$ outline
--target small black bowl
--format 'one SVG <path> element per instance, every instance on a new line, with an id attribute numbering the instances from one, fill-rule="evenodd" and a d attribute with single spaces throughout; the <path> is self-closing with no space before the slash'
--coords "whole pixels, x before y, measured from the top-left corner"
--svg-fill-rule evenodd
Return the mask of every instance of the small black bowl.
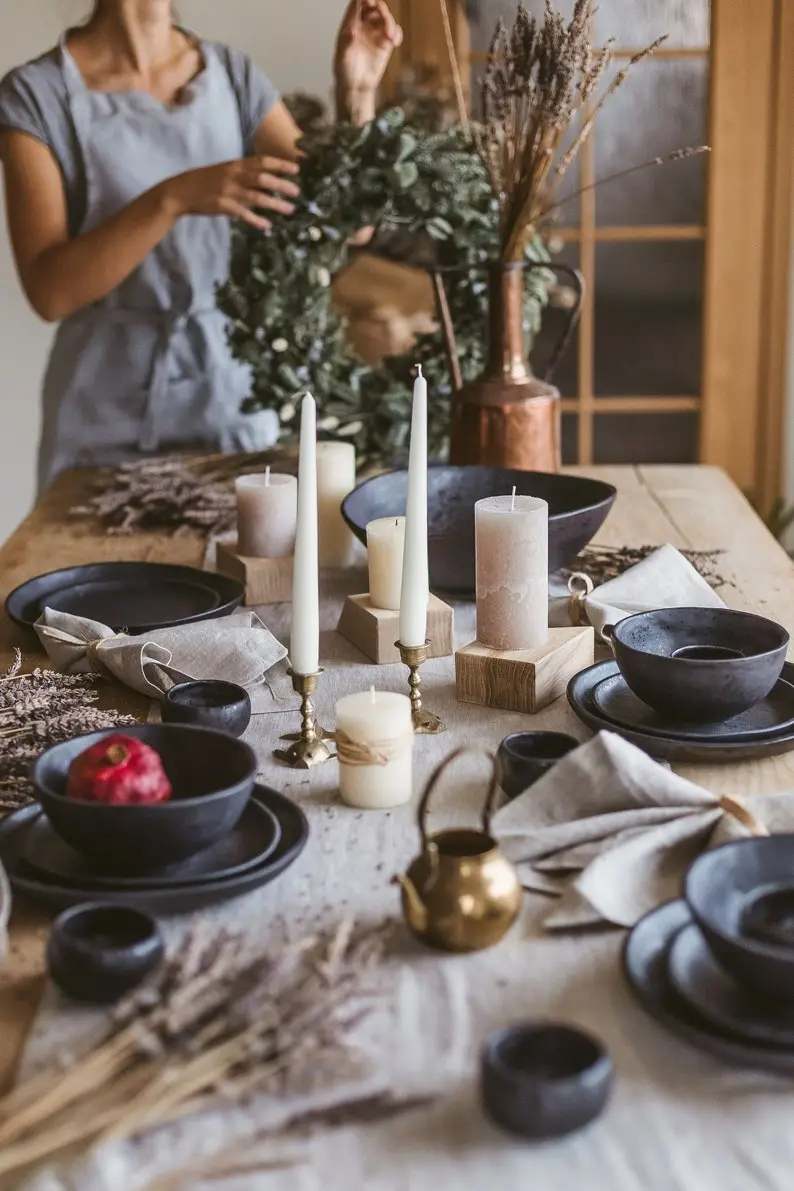
<path id="1" fill-rule="evenodd" d="M 196 726 L 164 724 L 145 724 L 82 735 L 48 749 L 35 764 L 33 778 L 37 796 L 55 831 L 72 846 L 104 867 L 130 873 L 147 873 L 185 859 L 214 844 L 237 825 L 253 789 L 257 763 L 252 748 L 228 734 Z M 73 760 L 91 745 L 120 731 L 144 741 L 159 753 L 173 789 L 171 800 L 154 805 L 108 805 L 78 801 L 65 796 L 68 771 Z"/>
<path id="2" fill-rule="evenodd" d="M 794 834 L 776 834 L 738 840 L 705 852 L 690 866 L 685 883 L 686 901 L 715 958 L 738 982 L 760 995 L 780 1001 L 794 1002 L 794 935 L 787 944 L 782 938 L 771 941 L 770 928 L 772 923 L 782 930 L 787 916 L 791 920 L 792 900 L 780 897 L 785 889 L 791 890 L 794 867 Z"/>
<path id="3" fill-rule="evenodd" d="M 184 682 L 173 687 L 167 693 L 161 705 L 162 722 L 197 725 L 226 732 L 236 737 L 242 736 L 251 721 L 251 700 L 246 689 L 234 683 L 218 680 Z"/>
<path id="4" fill-rule="evenodd" d="M 749 613 L 719 608 L 670 608 L 634 614 L 603 630 L 611 641 L 620 672 L 634 694 L 669 720 L 702 723 L 720 722 L 753 707 L 767 696 L 780 677 L 789 641 L 789 633 L 774 621 Z"/>
<path id="5" fill-rule="evenodd" d="M 602 1112 L 610 1095 L 613 1078 L 613 1065 L 604 1047 L 595 1037 L 576 1028 L 551 1023 L 527 1023 L 500 1029 L 487 1039 L 481 1055 L 481 1092 L 485 1111 L 494 1123 L 511 1133 L 528 1139 L 539 1140 L 561 1136 L 586 1126 Z"/>
<path id="6" fill-rule="evenodd" d="M 55 920 L 47 947 L 47 965 L 52 980 L 62 991 L 75 1000 L 106 1004 L 115 1001 L 143 981 L 163 961 L 164 945 L 156 920 L 139 910 L 105 903 L 85 903 L 68 909 Z"/>
<path id="7" fill-rule="evenodd" d="M 497 766 L 501 788 L 509 799 L 515 798 L 548 772 L 558 761 L 578 746 L 579 741 L 562 733 L 537 731 L 511 733 L 502 740 L 497 753 Z"/>

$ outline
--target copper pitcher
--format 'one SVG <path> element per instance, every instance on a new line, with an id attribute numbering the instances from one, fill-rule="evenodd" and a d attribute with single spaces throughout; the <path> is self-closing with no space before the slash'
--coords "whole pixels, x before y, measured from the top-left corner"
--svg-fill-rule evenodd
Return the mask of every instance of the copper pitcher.
<path id="1" fill-rule="evenodd" d="M 522 261 L 491 264 L 489 294 L 489 358 L 483 374 L 473 382 L 463 384 L 454 331 L 440 271 L 434 272 L 434 284 L 453 383 L 450 435 L 450 462 L 455 465 L 484 465 L 557 472 L 561 464 L 560 394 L 549 379 L 576 326 L 582 301 L 583 279 L 579 271 L 557 263 Z M 568 274 L 574 282 L 576 300 L 541 379 L 533 376 L 527 358 L 524 335 L 524 271 L 540 267 Z"/>
<path id="2" fill-rule="evenodd" d="M 462 748 L 449 755 L 431 776 L 418 808 L 418 823 L 422 844 L 421 853 L 411 864 L 406 874 L 393 879 L 401 885 L 403 913 L 409 928 L 416 937 L 430 946 L 453 952 L 471 952 L 490 947 L 503 937 L 515 920 L 521 907 L 522 889 L 515 868 L 502 854 L 490 831 L 490 822 L 498 789 L 495 759 L 488 753 L 493 769 L 491 783 L 485 802 L 480 830 L 454 829 L 428 835 L 426 821 L 430 798 L 443 772 L 457 758 L 469 750 Z"/>

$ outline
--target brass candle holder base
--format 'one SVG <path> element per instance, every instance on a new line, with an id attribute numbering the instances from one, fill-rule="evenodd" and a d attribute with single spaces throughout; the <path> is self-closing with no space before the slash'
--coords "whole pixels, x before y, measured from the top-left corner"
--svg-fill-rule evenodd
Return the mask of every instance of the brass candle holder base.
<path id="1" fill-rule="evenodd" d="M 400 654 L 400 659 L 409 669 L 409 681 L 412 718 L 415 734 L 437 734 L 446 731 L 446 727 L 438 716 L 424 708 L 420 689 L 421 683 L 419 668 L 429 656 L 430 644 L 429 640 L 420 646 L 406 646 L 399 642 L 394 643 Z"/>
<path id="2" fill-rule="evenodd" d="M 289 749 L 276 749 L 274 756 L 292 768 L 308 769 L 330 760 L 333 755 L 325 742 L 334 739 L 333 735 L 317 725 L 311 697 L 317 687 L 319 676 L 323 673 L 321 669 L 314 674 L 302 675 L 290 670 L 293 688 L 301 697 L 301 710 L 302 724 L 300 732 L 282 735 L 281 739 L 295 741 Z"/>

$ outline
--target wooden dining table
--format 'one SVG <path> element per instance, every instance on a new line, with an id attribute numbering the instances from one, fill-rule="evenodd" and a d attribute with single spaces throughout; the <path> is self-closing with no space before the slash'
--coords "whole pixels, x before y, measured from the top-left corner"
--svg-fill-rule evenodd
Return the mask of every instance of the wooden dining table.
<path id="1" fill-rule="evenodd" d="M 686 549 L 722 552 L 716 564 L 724 583 L 718 591 L 728 605 L 772 617 L 794 632 L 794 564 L 729 478 L 720 470 L 705 466 L 598 466 L 568 470 L 615 484 L 618 500 L 595 541 L 602 545 L 639 547 L 667 543 Z M 4 598 L 18 584 L 38 574 L 73 565 L 116 560 L 157 561 L 202 566 L 205 540 L 197 533 L 144 533 L 117 537 L 84 520 L 69 518 L 68 510 L 79 504 L 91 476 L 84 471 L 63 474 L 0 550 L 0 595 Z M 50 917 L 45 912 L 20 901 L 13 907 L 9 952 L 0 966 L 0 1087 L 9 1086 L 43 990 L 43 959 Z M 720 795 L 747 796 L 794 786 L 794 752 L 766 760 L 707 766 L 676 766 L 682 773 Z M 10 663 L 15 646 L 23 649 L 25 670 L 42 664 L 43 654 L 34 637 L 3 619 L 0 625 L 0 668 Z M 123 687 L 108 682 L 102 689 L 102 705 L 146 716 L 146 700 Z"/>

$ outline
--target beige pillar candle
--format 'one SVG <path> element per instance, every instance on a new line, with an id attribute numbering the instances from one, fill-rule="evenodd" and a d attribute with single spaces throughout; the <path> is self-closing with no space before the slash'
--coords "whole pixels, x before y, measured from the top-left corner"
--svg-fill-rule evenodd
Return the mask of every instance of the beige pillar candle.
<path id="1" fill-rule="evenodd" d="M 488 497 L 475 503 L 476 587 L 477 641 L 486 647 L 503 651 L 529 649 L 543 645 L 548 637 L 548 505 L 544 500 L 528 496 Z"/>
<path id="2" fill-rule="evenodd" d="M 414 732 L 409 698 L 402 694 L 372 690 L 367 692 L 345 696 L 336 703 L 336 732 L 339 763 L 339 786 L 342 800 L 349 805 L 365 809 L 385 809 L 408 802 L 412 796 L 412 761 Z"/>
<path id="3" fill-rule="evenodd" d="M 368 557 L 370 601 L 373 607 L 395 611 L 399 611 L 400 605 L 405 534 L 405 517 L 387 517 L 370 522 L 366 528 Z"/>
<path id="4" fill-rule="evenodd" d="M 333 442 L 318 442 L 317 447 L 317 478 L 319 529 L 319 562 L 321 567 L 349 567 L 353 560 L 354 538 L 343 519 L 340 508 L 342 500 L 356 487 L 356 466 L 355 449 L 353 443 L 337 441 Z"/>
<path id="5" fill-rule="evenodd" d="M 271 473 L 268 467 L 267 473 L 240 476 L 236 482 L 238 539 L 238 553 L 244 557 L 259 558 L 280 558 L 294 554 L 297 514 L 297 481 L 295 476 Z"/>

